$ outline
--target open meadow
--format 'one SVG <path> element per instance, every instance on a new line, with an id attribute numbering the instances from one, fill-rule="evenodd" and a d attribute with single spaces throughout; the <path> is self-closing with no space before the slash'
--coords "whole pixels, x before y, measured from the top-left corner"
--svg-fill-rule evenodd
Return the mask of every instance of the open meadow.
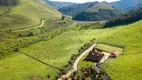
<path id="1" fill-rule="evenodd" d="M 64 33 L 59 36 L 55 37 L 55 38 L 48 41 L 42 41 L 29 46 L 25 48 L 22 48 L 20 51 L 32 56 L 46 63 L 59 68 L 63 68 L 63 66 L 67 64 L 73 54 L 77 54 L 78 53 L 78 49 L 84 44 L 90 41 L 91 39 L 97 37 L 93 34 L 97 34 L 98 33 L 93 30 L 85 30 L 77 31 L 79 30 L 73 31 L 75 30 L 71 30 L 69 31 Z M 47 66 L 49 65 L 43 64 L 31 58 L 26 56 L 19 52 L 14 54 L 13 55 L 13 56 L 0 61 L 0 79 L 6 79 L 4 80 L 14 79 L 21 80 L 30 79 L 37 75 L 41 77 L 41 79 L 48 79 L 47 76 L 49 75 L 51 76 L 50 80 L 54 79 L 57 73 L 58 72 L 60 72 L 55 68 Z M 17 68 L 15 67 L 20 66 Z M 10 77 L 5 77 L 8 76 Z M 18 76 L 20 77 L 17 77 Z"/>

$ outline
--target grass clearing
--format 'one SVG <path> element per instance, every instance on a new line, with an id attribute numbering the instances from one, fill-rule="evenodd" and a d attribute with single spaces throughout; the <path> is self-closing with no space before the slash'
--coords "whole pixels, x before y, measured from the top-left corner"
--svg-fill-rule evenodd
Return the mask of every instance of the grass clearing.
<path id="1" fill-rule="evenodd" d="M 106 45 L 104 44 L 99 44 L 95 47 L 109 52 L 112 52 L 116 50 L 120 52 L 121 55 L 123 50 L 123 49 L 118 47 Z"/>
<path id="2" fill-rule="evenodd" d="M 95 63 L 90 61 L 86 61 L 84 60 L 87 56 L 89 53 L 88 53 L 82 57 L 78 65 L 78 69 L 92 67 L 90 66 L 94 66 Z"/>

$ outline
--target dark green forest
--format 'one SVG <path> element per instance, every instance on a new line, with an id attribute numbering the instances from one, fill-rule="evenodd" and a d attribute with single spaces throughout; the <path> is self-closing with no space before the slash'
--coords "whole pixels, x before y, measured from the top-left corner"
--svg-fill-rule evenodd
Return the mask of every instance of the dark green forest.
<path id="1" fill-rule="evenodd" d="M 98 2 L 94 2 L 90 3 L 78 4 L 71 6 L 70 6 L 63 8 L 59 9 L 59 11 L 63 14 L 67 15 L 74 16 L 78 14 L 88 8 L 91 7 L 97 3 Z"/>
<path id="2" fill-rule="evenodd" d="M 74 20 L 85 21 L 95 21 L 100 20 L 98 21 L 103 20 L 107 20 L 113 18 L 120 15 L 118 14 L 122 14 L 120 13 L 122 12 L 114 8 L 113 7 L 103 3 L 97 2 L 91 2 L 89 3 L 79 4 L 72 6 L 66 7 L 58 10 L 65 15 L 69 15 L 73 17 L 72 19 Z"/>
<path id="3" fill-rule="evenodd" d="M 0 5 L 5 5 L 3 6 L 12 5 L 17 5 L 19 2 L 19 0 L 0 0 Z"/>
<path id="4" fill-rule="evenodd" d="M 126 24 L 130 23 L 135 22 L 142 19 L 142 8 L 139 8 L 131 10 L 129 12 L 125 14 L 112 19 L 107 22 L 104 27 L 107 28 L 108 27 L 112 27 L 113 26 Z"/>
<path id="5" fill-rule="evenodd" d="M 73 16 L 73 20 L 86 21 L 90 21 L 103 20 L 107 20 L 114 17 L 118 16 L 120 13 L 119 11 L 115 10 L 99 9 L 99 11 L 97 12 L 90 12 L 84 11 L 78 14 L 74 17 Z"/>

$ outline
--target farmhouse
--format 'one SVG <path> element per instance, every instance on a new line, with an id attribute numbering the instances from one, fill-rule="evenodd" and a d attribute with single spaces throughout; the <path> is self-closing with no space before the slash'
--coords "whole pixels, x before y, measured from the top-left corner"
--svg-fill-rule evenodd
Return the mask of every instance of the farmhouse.
<path id="1" fill-rule="evenodd" d="M 93 49 L 92 52 L 91 50 L 85 60 L 96 61 L 94 62 L 99 63 L 102 58 L 104 55 L 105 54 L 102 54 L 99 52 Z"/>

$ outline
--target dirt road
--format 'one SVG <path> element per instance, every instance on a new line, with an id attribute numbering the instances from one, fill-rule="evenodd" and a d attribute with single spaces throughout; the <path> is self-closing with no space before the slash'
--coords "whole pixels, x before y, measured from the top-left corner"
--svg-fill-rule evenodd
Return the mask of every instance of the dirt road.
<path id="1" fill-rule="evenodd" d="M 22 29 L 11 31 L 13 32 L 17 32 L 22 31 L 29 30 L 42 27 L 44 24 L 46 20 L 42 20 L 40 25 L 33 27 Z"/>
<path id="2" fill-rule="evenodd" d="M 74 63 L 73 68 L 75 70 L 77 70 L 77 67 L 79 62 L 82 57 L 93 49 L 97 44 L 93 44 L 91 47 L 86 50 L 78 57 Z"/>
<path id="3" fill-rule="evenodd" d="M 78 64 L 81 58 L 93 49 L 97 44 L 96 43 L 94 44 L 89 48 L 82 53 L 76 60 L 73 65 L 73 69 L 68 72 L 68 73 L 64 75 L 59 79 L 57 80 L 63 80 L 65 78 L 69 77 L 72 73 L 73 72 L 77 70 Z"/>

